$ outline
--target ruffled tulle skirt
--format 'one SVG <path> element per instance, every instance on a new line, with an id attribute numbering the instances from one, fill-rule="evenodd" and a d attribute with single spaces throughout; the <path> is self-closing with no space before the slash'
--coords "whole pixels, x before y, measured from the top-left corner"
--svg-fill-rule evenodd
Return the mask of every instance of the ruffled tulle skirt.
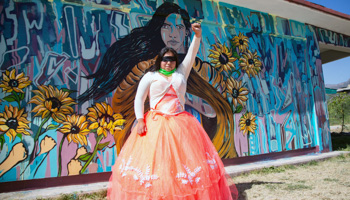
<path id="1" fill-rule="evenodd" d="M 229 188 L 226 178 L 224 166 L 217 152 L 210 139 L 203 128 L 195 117 L 186 111 L 171 115 L 162 114 L 156 111 L 150 111 L 145 114 L 145 119 L 147 130 L 146 134 L 142 136 L 138 135 L 135 128 L 131 133 L 120 153 L 112 170 L 107 196 L 111 200 L 205 200 L 228 200 L 237 198 L 237 191 L 234 186 Z"/>

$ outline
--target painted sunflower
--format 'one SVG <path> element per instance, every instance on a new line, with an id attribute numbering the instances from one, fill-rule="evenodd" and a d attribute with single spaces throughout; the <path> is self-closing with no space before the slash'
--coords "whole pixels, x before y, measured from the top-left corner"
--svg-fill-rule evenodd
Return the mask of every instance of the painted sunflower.
<path id="1" fill-rule="evenodd" d="M 232 68 L 234 71 L 235 67 L 233 63 L 233 62 L 238 59 L 234 57 L 233 58 L 231 50 L 228 49 L 225 44 L 223 45 L 222 46 L 219 42 L 218 44 L 211 45 L 215 48 L 208 50 L 211 52 L 208 57 L 212 58 L 211 63 L 212 63 L 216 66 L 213 67 L 217 68 L 221 73 L 224 69 L 227 72 L 231 70 Z"/>
<path id="2" fill-rule="evenodd" d="M 242 81 L 237 81 L 231 77 L 226 81 L 226 92 L 232 97 L 232 101 L 235 107 L 238 105 L 236 104 L 241 104 L 243 107 L 243 102 L 247 101 L 248 98 L 245 96 L 249 93 L 248 89 L 242 86 Z"/>
<path id="3" fill-rule="evenodd" d="M 15 138 L 17 134 L 21 134 L 30 135 L 30 133 L 25 129 L 29 129 L 29 128 L 28 124 L 31 122 L 26 119 L 27 117 L 27 113 L 24 113 L 24 108 L 20 110 L 19 111 L 17 107 L 14 107 L 12 105 L 6 106 L 5 105 L 5 109 L 3 113 L 0 113 L 0 131 L 5 133 L 10 139 L 10 141 Z"/>
<path id="4" fill-rule="evenodd" d="M 69 96 L 69 92 L 66 92 L 50 86 L 40 85 L 42 86 L 38 86 L 38 90 L 32 90 L 36 95 L 32 97 L 29 103 L 33 103 L 38 105 L 31 111 L 34 112 L 38 112 L 33 117 L 41 115 L 42 118 L 47 118 L 50 114 L 55 122 L 61 123 L 65 121 L 66 115 L 72 114 L 73 110 L 72 105 L 76 104 L 74 100 Z"/>
<path id="5" fill-rule="evenodd" d="M 10 73 L 7 69 L 3 75 L 3 80 L 1 81 L 0 88 L 3 88 L 3 91 L 10 93 L 13 91 L 17 92 L 24 93 L 23 89 L 27 87 L 31 84 L 31 81 L 29 81 L 29 77 L 26 76 L 25 77 L 23 72 L 17 75 L 16 76 L 16 71 L 14 68 Z"/>
<path id="6" fill-rule="evenodd" d="M 249 45 L 249 41 L 248 37 L 245 36 L 241 33 L 239 33 L 239 35 L 234 37 L 232 40 L 234 45 L 238 47 L 239 48 L 239 52 L 243 52 L 242 53 L 247 51 Z"/>
<path id="7" fill-rule="evenodd" d="M 260 58 L 257 54 L 257 52 L 256 51 L 253 55 L 250 50 L 247 50 L 242 56 L 239 61 L 240 64 L 239 64 L 242 69 L 243 70 L 247 73 L 249 77 L 253 76 L 254 78 L 257 74 L 261 69 L 262 64 L 260 60 L 258 59 Z"/>
<path id="8" fill-rule="evenodd" d="M 87 113 L 88 118 L 92 123 L 89 127 L 90 131 L 97 128 L 97 134 L 99 135 L 103 134 L 105 138 L 106 136 L 107 138 L 107 131 L 108 131 L 113 135 L 118 131 L 122 130 L 122 126 L 124 125 L 125 121 L 122 116 L 123 115 L 117 114 L 113 114 L 113 110 L 112 110 L 111 106 L 104 102 L 100 103 L 97 103 L 91 107 L 88 108 L 88 115 Z"/>
<path id="9" fill-rule="evenodd" d="M 87 145 L 87 140 L 86 135 L 89 134 L 90 130 L 88 128 L 89 124 L 87 120 L 86 121 L 86 116 L 78 115 L 74 114 L 72 115 L 68 115 L 65 122 L 63 122 L 63 126 L 57 130 L 67 135 L 68 142 L 71 143 L 72 141 L 75 143 L 83 145 Z"/>
<path id="10" fill-rule="evenodd" d="M 113 122 L 114 128 L 114 134 L 118 133 L 118 132 L 123 130 L 125 122 L 126 121 L 121 114 L 114 114 L 113 116 L 114 120 L 114 124 Z"/>
<path id="11" fill-rule="evenodd" d="M 255 115 L 254 116 L 251 112 L 247 112 L 249 113 L 244 114 L 241 118 L 239 123 L 241 131 L 242 129 L 244 135 L 248 133 L 249 132 L 254 133 L 254 129 L 255 131 L 257 128 L 257 123 L 256 125 L 255 120 L 256 120 Z"/>

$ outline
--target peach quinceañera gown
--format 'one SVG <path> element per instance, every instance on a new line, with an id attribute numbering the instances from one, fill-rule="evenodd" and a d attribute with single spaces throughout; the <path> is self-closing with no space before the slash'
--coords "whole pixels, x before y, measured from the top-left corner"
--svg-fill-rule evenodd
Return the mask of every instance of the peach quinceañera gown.
<path id="1" fill-rule="evenodd" d="M 195 117 L 189 113 L 183 110 L 175 91 L 171 85 L 168 91 L 158 103 L 155 108 L 145 114 L 145 119 L 147 130 L 146 134 L 142 136 L 138 135 L 136 128 L 131 133 L 117 159 L 112 171 L 107 197 L 112 200 L 118 199 L 129 200 L 226 200 L 237 199 L 237 191 L 234 185 L 229 188 L 226 178 L 223 164 L 215 148 L 207 134 L 201 125 Z"/>

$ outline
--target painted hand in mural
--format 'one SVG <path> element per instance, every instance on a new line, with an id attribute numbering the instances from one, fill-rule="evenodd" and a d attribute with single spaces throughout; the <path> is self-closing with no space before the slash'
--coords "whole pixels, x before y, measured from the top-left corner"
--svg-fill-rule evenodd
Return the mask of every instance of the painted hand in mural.
<path id="1" fill-rule="evenodd" d="M 80 161 L 76 160 L 77 159 L 72 159 L 68 164 L 68 173 L 69 177 L 71 175 L 78 175 L 80 174 L 80 170 L 81 170 L 83 166 L 81 165 Z"/>
<path id="2" fill-rule="evenodd" d="M 81 156 L 87 154 L 87 149 L 84 147 L 79 147 L 81 148 L 77 149 L 75 157 L 68 163 L 68 175 L 79 175 L 81 170 L 83 167 L 78 159 Z"/>
<path id="3" fill-rule="evenodd" d="M 23 144 L 24 143 L 18 143 L 14 145 L 8 156 L 0 165 L 0 176 L 1 176 L 12 168 L 18 163 L 22 161 L 27 158 L 27 151 Z"/>
<path id="4" fill-rule="evenodd" d="M 9 159 L 10 158 L 17 163 L 25 159 L 26 159 L 27 155 L 27 151 L 26 148 L 25 148 L 23 143 L 17 143 L 12 149 L 9 155 Z"/>
<path id="5" fill-rule="evenodd" d="M 40 150 L 41 148 L 39 155 L 45 153 L 49 152 L 50 151 L 56 146 L 56 142 L 55 141 L 52 137 L 47 136 L 46 135 L 42 141 L 41 140 L 40 146 Z"/>
<path id="6" fill-rule="evenodd" d="M 74 159 L 78 159 L 81 155 L 85 155 L 87 153 L 87 149 L 84 147 L 80 147 L 79 150 L 78 148 L 75 156 Z"/>
<path id="7" fill-rule="evenodd" d="M 201 37 L 202 33 L 202 29 L 200 24 L 198 23 L 193 23 L 192 25 L 192 29 L 195 33 L 196 37 Z"/>

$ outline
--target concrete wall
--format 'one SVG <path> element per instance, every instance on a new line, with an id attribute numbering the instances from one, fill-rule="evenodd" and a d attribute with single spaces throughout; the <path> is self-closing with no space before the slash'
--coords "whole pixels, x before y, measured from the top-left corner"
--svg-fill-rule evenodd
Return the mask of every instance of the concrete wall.
<path id="1" fill-rule="evenodd" d="M 188 22 L 201 21 L 203 29 L 203 38 L 193 71 L 189 78 L 186 110 L 192 113 L 203 125 L 222 158 L 231 158 L 310 148 L 318 145 L 320 150 L 331 150 L 331 144 L 324 85 L 316 28 L 296 21 L 232 5 L 205 0 L 174 0 L 181 9 L 173 5 L 164 6 L 162 0 L 96 0 L 46 1 L 6 0 L 0 4 L 0 64 L 2 75 L 0 85 L 2 89 L 0 111 L 1 150 L 0 155 L 0 182 L 4 182 L 110 171 L 117 156 L 132 127 L 135 118 L 132 105 L 138 82 L 161 48 L 166 45 L 175 47 L 182 58 L 186 52 L 191 36 Z M 167 18 L 169 23 L 164 27 L 163 21 L 169 12 L 181 14 L 182 18 Z"/>

